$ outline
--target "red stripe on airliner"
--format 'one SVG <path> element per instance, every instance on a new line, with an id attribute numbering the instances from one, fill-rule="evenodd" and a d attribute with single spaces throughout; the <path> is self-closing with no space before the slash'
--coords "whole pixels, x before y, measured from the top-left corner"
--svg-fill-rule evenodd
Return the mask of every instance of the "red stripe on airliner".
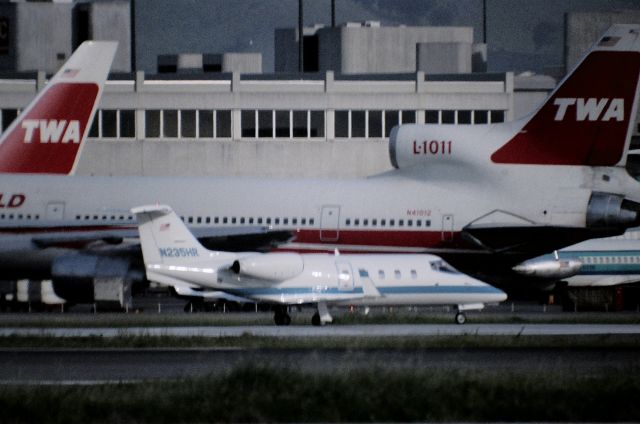
<path id="1" fill-rule="evenodd" d="M 520 132 L 492 155 L 491 160 L 496 163 L 514 164 L 613 166 L 622 159 L 640 72 L 640 52 L 597 51 L 590 54 L 524 127 Z"/>
<path id="2" fill-rule="evenodd" d="M 94 83 L 58 83 L 48 89 L 31 110 L 26 115 L 18 117 L 19 121 L 5 137 L 0 145 L 0 173 L 34 173 L 69 174 L 72 169 L 90 118 L 91 113 L 99 91 L 98 85 Z M 47 126 L 50 131 L 44 135 L 39 128 Z"/>

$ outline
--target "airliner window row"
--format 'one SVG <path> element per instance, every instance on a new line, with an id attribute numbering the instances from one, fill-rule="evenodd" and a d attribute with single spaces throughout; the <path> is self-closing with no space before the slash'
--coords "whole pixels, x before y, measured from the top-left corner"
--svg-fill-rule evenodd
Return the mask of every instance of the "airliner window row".
<path id="1" fill-rule="evenodd" d="M 30 214 L 6 214 L 2 213 L 4 214 L 0 214 L 0 220 L 6 220 L 4 219 L 13 220 L 15 219 L 20 220 L 39 220 L 41 215 L 37 214 L 34 215 Z"/>
<path id="2" fill-rule="evenodd" d="M 414 220 L 410 219 L 405 220 L 401 219 L 396 220 L 394 219 L 388 219 L 365 218 L 361 219 L 357 218 L 351 219 L 352 218 L 347 218 L 344 223 L 345 227 L 383 227 L 387 226 L 392 227 L 405 227 L 403 226 L 412 227 L 415 225 L 415 227 L 431 227 L 431 221 L 418 219 Z"/>
<path id="3" fill-rule="evenodd" d="M 77 220 L 91 220 L 98 221 L 96 220 L 106 221 L 110 220 L 111 221 L 133 221 L 134 217 L 131 215 L 76 215 L 75 218 Z"/>
<path id="4" fill-rule="evenodd" d="M 314 218 L 282 217 L 217 217 L 188 216 L 188 217 L 180 216 L 181 220 L 189 224 L 207 224 L 238 225 L 279 225 L 308 226 L 312 226 L 316 223 Z"/>
<path id="5" fill-rule="evenodd" d="M 586 264 L 640 264 L 640 256 L 635 256 L 628 255 L 624 256 L 594 256 L 578 257 L 582 262 Z"/>

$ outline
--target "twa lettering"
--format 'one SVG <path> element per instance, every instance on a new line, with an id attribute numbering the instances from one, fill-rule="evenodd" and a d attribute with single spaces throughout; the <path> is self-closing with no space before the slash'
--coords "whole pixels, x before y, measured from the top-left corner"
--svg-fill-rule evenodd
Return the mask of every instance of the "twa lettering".
<path id="1" fill-rule="evenodd" d="M 24 139 L 24 143 L 31 143 L 34 138 L 34 134 L 37 130 L 39 134 L 39 142 L 44 144 L 49 143 L 80 143 L 81 134 L 80 133 L 80 124 L 78 120 L 49 120 L 25 119 L 22 123 L 22 127 L 25 131 Z"/>
<path id="2" fill-rule="evenodd" d="M 452 141 L 441 141 L 435 140 L 419 142 L 415 140 L 413 142 L 413 155 L 451 155 L 452 151 Z"/>
<path id="3" fill-rule="evenodd" d="M 598 121 L 596 120 L 605 121 L 615 120 L 618 121 L 624 121 L 624 99 L 620 98 L 612 98 L 614 99 L 603 98 L 599 99 L 595 98 L 555 98 L 554 103 L 557 109 L 554 121 L 562 121 L 565 117 L 570 109 L 574 111 L 576 121 Z M 569 112 L 569 116 L 573 116 L 573 113 Z"/>
<path id="4" fill-rule="evenodd" d="M 0 193 L 0 208 L 17 208 L 23 205 L 26 199 L 25 195 L 20 193 L 18 194 L 12 194 Z"/>

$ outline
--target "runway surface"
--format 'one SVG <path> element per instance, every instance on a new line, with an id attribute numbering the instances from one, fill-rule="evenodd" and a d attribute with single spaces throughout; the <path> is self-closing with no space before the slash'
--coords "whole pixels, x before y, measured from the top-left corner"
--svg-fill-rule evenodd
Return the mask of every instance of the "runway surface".
<path id="1" fill-rule="evenodd" d="M 464 325 L 446 324 L 439 325 L 420 324 L 416 325 L 328 325 L 323 327 L 303 326 L 289 326 L 285 327 L 272 325 L 262 326 L 199 326 L 143 327 L 63 328 L 46 328 L 10 327 L 0 328 L 0 336 L 19 335 L 67 337 L 82 337 L 99 336 L 103 337 L 136 336 L 166 336 L 189 337 L 197 336 L 212 337 L 238 337 L 246 335 L 265 337 L 386 337 L 409 336 L 470 335 L 574 335 L 629 334 L 640 334 L 640 325 L 636 324 L 468 324 Z"/>
<path id="2" fill-rule="evenodd" d="M 634 372 L 640 371 L 640 355 L 637 349 L 620 348 L 592 349 L 570 348 L 431 348 L 421 349 L 357 348 L 353 349 L 316 347 L 305 349 L 231 348 L 171 348 L 115 349 L 5 348 L 0 350 L 0 384 L 94 384 L 194 377 L 225 373 L 241 365 L 285 367 L 313 373 L 343 372 L 374 367 L 389 369 L 475 370 L 533 372 L 574 372 L 583 375 L 620 370 Z M 531 336 L 625 334 L 640 335 L 640 325 L 582 324 L 484 324 L 461 325 L 331 325 L 323 327 L 303 326 L 278 327 L 271 325 L 258 326 L 87 328 L 0 328 L 0 336 L 18 335 L 72 337 L 168 336 L 239 337 L 246 335 L 285 338 L 308 337 L 363 338 L 376 338 L 470 335 L 527 335 Z"/>
<path id="3" fill-rule="evenodd" d="M 412 371 L 419 369 L 469 371 L 506 371 L 535 373 L 539 372 L 552 373 L 569 372 L 581 375 L 596 375 L 617 370 L 636 372 L 640 367 L 640 356 L 636 349 L 601 349 L 529 348 L 503 349 L 487 348 L 369 349 L 321 348 L 299 349 L 227 349 L 213 348 L 137 349 L 0 349 L 0 384 L 93 384 L 196 377 L 225 373 L 239 366 L 258 366 L 281 367 L 315 373 L 342 373 L 360 369 L 401 369 Z"/>

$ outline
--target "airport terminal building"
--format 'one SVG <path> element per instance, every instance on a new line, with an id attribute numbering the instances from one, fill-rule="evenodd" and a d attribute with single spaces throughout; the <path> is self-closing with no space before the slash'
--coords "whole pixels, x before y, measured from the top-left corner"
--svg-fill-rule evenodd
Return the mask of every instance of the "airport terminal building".
<path id="1" fill-rule="evenodd" d="M 263 75 L 260 54 L 202 53 L 158 57 L 158 73 L 154 75 L 131 71 L 128 2 L 92 3 L 15 3 L 0 4 L 0 19 L 14 36 L 7 45 L 5 61 L 0 56 L 0 69 L 22 73 L 21 78 L 0 77 L 0 128 L 5 129 L 23 106 L 27 104 L 78 43 L 87 38 L 119 39 L 120 45 L 112 76 L 108 83 L 77 171 L 81 174 L 114 175 L 243 175 L 348 177 L 369 175 L 391 169 L 386 145 L 391 127 L 401 123 L 476 125 L 515 119 L 533 110 L 556 84 L 554 79 L 541 76 L 516 76 L 512 73 L 488 74 L 486 70 L 486 45 L 474 43 L 471 27 L 382 27 L 378 22 L 348 23 L 331 29 L 318 26 L 304 28 L 306 73 L 295 73 L 297 29 L 276 30 L 276 73 Z M 43 42 L 41 38 L 24 35 L 20 28 L 52 22 L 46 16 L 69 23 L 70 34 Z M 33 50 L 43 51 L 42 61 L 37 64 Z M 358 61 L 357 52 L 369 52 Z M 21 57 L 24 51 L 31 51 L 30 57 Z M 55 57 L 46 52 L 59 52 Z"/>

